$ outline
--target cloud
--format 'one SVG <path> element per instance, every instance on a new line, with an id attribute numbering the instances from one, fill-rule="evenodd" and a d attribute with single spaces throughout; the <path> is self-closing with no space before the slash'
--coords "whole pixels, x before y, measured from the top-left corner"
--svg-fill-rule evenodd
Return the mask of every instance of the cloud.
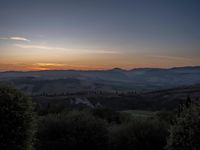
<path id="1" fill-rule="evenodd" d="M 62 70 L 67 66 L 65 64 L 55 63 L 35 63 L 37 64 L 32 64 L 31 66 L 31 70 Z"/>
<path id="2" fill-rule="evenodd" d="M 19 41 L 23 41 L 30 42 L 30 40 L 24 37 L 14 36 L 12 37 L 0 37 L 0 40 L 10 40 Z"/>
<path id="3" fill-rule="evenodd" d="M 102 54 L 119 54 L 122 52 L 110 50 L 92 50 L 94 51 L 88 50 L 83 50 L 83 52 L 89 53 Z"/>
<path id="4" fill-rule="evenodd" d="M 65 48 L 57 47 L 53 47 L 38 45 L 29 45 L 19 44 L 15 44 L 15 46 L 20 48 L 27 49 L 38 49 L 51 50 L 67 50 Z"/>
<path id="5" fill-rule="evenodd" d="M 193 60 L 190 58 L 182 57 L 172 56 L 158 55 L 149 55 L 150 57 L 159 58 L 173 60 Z"/>
<path id="6" fill-rule="evenodd" d="M 23 71 L 38 70 L 63 70 L 67 68 L 68 67 L 64 64 L 56 63 L 35 63 L 31 64 L 17 63 L 12 64 L 0 63 L 0 72 L 7 71 Z"/>
<path id="7" fill-rule="evenodd" d="M 13 40 L 24 41 L 28 41 L 29 43 L 30 40 L 26 38 L 22 37 L 11 37 L 8 39 Z"/>
<path id="8" fill-rule="evenodd" d="M 59 67 L 64 66 L 64 64 L 54 63 L 36 63 L 35 65 L 42 67 L 50 67 L 54 66 L 55 67 Z"/>
<path id="9" fill-rule="evenodd" d="M 83 53 L 98 54 L 117 54 L 121 53 L 119 51 L 103 50 L 94 50 L 78 49 L 68 49 L 60 47 L 42 46 L 44 45 L 36 45 L 20 44 L 15 44 L 15 46 L 20 48 L 27 49 L 36 49 L 51 50 L 60 50 L 69 51 L 71 53 Z"/>

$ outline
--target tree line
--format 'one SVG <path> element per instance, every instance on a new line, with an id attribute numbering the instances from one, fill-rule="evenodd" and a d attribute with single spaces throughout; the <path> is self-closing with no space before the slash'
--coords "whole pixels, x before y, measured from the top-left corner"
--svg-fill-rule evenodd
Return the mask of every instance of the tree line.
<path id="1" fill-rule="evenodd" d="M 6 86 L 0 86 L 0 149 L 7 150 L 77 150 L 84 149 L 107 150 L 133 150 L 189 150 L 187 149 L 194 150 L 200 149 L 200 108 L 199 103 L 193 103 L 189 96 L 184 104 L 181 104 L 177 111 L 163 111 L 158 113 L 152 117 L 142 118 L 135 117 L 127 113 L 123 113 L 104 108 L 87 109 L 83 108 L 77 110 L 61 107 L 53 106 L 45 108 L 39 106 L 31 101 L 31 99 L 21 92 L 12 87 Z"/>

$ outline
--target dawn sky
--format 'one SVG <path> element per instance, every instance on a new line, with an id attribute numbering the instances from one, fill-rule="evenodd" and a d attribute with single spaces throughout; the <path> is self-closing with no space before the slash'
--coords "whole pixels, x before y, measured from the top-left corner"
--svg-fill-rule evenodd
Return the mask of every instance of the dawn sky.
<path id="1" fill-rule="evenodd" d="M 116 67 L 127 69 L 138 67 L 166 67 L 200 65 L 200 0 L 0 0 L 0 71 L 15 70 L 38 70 L 61 69 L 108 69 Z"/>

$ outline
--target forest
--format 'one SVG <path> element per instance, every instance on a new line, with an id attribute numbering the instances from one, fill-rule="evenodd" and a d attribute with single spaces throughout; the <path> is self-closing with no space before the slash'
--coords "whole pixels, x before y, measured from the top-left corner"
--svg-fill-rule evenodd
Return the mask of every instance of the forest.
<path id="1" fill-rule="evenodd" d="M 145 110 L 135 110 L 119 111 L 100 106 L 94 108 L 84 107 L 70 107 L 54 104 L 49 104 L 45 106 L 31 100 L 31 98 L 20 91 L 11 86 L 1 85 L 0 90 L 0 148 L 6 150 L 76 150 L 85 149 L 108 150 L 129 150 L 131 149 L 138 150 L 195 150 L 200 149 L 200 117 L 200 106 L 198 100 L 192 99 L 188 96 L 183 103 L 180 103 L 177 108 L 170 110 L 149 111 Z"/>

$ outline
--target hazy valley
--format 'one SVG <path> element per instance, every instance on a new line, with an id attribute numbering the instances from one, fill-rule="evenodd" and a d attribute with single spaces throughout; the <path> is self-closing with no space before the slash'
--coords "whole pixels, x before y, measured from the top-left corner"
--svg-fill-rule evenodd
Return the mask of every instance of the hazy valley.
<path id="1" fill-rule="evenodd" d="M 59 71 L 42 71 L 20 72 L 0 72 L 0 80 L 15 86 L 19 89 L 32 96 L 33 100 L 45 106 L 49 104 L 61 105 L 69 107 L 84 107 L 95 108 L 100 106 L 117 110 L 131 110 L 135 109 L 144 110 L 171 110 L 177 108 L 179 104 L 186 100 L 187 96 L 191 96 L 191 98 L 196 100 L 200 95 L 200 67 L 182 67 L 178 68 L 165 69 L 149 68 L 145 68 L 129 70 L 124 70 L 117 68 L 111 70 L 89 71 L 79 71 L 73 70 Z"/>
<path id="2" fill-rule="evenodd" d="M 93 92 L 97 91 L 108 92 L 132 92 L 130 91 L 139 92 L 147 92 L 156 90 L 173 88 L 183 86 L 187 86 L 196 84 L 200 83 L 200 67 L 182 67 L 178 68 L 165 69 L 151 68 L 145 68 L 129 70 L 124 70 L 117 68 L 111 70 L 89 71 L 79 71 L 73 70 L 59 71 L 41 71 L 19 72 L 0 72 L 0 81 L 6 81 L 14 85 L 20 89 L 32 95 L 38 95 L 43 93 L 50 94 L 76 93 L 79 92 Z"/>

